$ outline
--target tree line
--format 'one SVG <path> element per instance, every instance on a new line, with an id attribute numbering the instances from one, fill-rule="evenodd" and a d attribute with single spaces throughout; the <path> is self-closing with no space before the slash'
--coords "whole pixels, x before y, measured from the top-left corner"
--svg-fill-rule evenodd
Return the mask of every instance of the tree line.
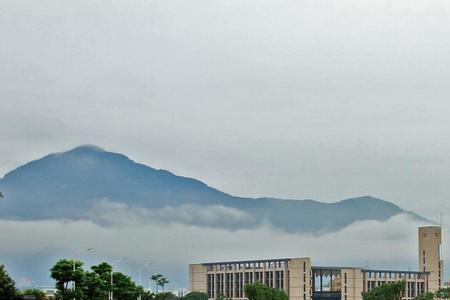
<path id="1" fill-rule="evenodd" d="M 406 283 L 405 281 L 398 281 L 400 282 L 388 283 L 384 284 L 373 289 L 367 292 L 362 292 L 363 300 L 401 300 L 405 291 Z M 443 288 L 434 293 L 428 292 L 421 294 L 414 298 L 414 300 L 437 300 L 450 299 L 450 288 L 446 287 L 448 288 Z"/>
<path id="2" fill-rule="evenodd" d="M 108 300 L 112 291 L 114 300 L 134 300 L 138 299 L 145 300 L 179 300 L 176 296 L 171 293 L 164 292 L 164 287 L 170 281 L 161 274 L 153 275 L 151 279 L 155 282 L 156 287 L 162 287 L 163 292 L 154 294 L 149 291 L 145 291 L 142 286 L 136 284 L 131 277 L 119 272 L 114 271 L 111 265 L 105 262 L 93 266 L 88 270 L 83 270 L 83 262 L 75 260 L 60 259 L 50 270 L 50 275 L 55 281 L 56 299 L 61 300 Z M 31 296 L 38 300 L 45 299 L 45 293 L 37 289 L 32 289 L 21 291 L 16 289 L 14 280 L 10 276 L 3 265 L 0 265 L 0 300 L 10 300 L 21 299 L 21 296 Z"/>

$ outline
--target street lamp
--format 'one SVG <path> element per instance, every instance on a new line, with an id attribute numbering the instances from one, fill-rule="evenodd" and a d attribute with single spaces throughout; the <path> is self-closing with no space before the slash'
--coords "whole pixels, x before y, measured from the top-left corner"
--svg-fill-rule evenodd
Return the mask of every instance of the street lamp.
<path id="1" fill-rule="evenodd" d="M 74 256 L 80 255 L 80 254 L 94 250 L 94 248 L 86 248 L 88 249 L 81 250 L 74 253 Z M 73 259 L 73 269 L 75 275 L 76 267 L 76 261 L 77 260 Z M 74 277 L 73 284 L 73 290 L 75 293 L 76 283 L 75 279 Z M 72 299 L 76 300 L 76 297 L 74 292 L 74 298 Z"/>
<path id="2" fill-rule="evenodd" d="M 151 265 L 152 263 L 150 262 L 146 262 L 148 263 L 143 263 L 139 264 L 138 268 L 139 272 L 139 286 L 142 286 L 141 281 L 142 274 L 142 270 L 143 268 Z M 141 300 L 142 294 L 141 296 L 141 292 L 138 297 L 138 300 Z"/>
<path id="3" fill-rule="evenodd" d="M 110 281 L 111 285 L 111 289 L 109 293 L 109 300 L 113 300 L 113 273 L 114 273 L 112 269 L 111 272 L 111 276 Z M 118 259 L 112 262 L 112 264 L 122 261 L 124 261 L 128 259 L 126 258 L 120 258 L 122 259 Z"/>

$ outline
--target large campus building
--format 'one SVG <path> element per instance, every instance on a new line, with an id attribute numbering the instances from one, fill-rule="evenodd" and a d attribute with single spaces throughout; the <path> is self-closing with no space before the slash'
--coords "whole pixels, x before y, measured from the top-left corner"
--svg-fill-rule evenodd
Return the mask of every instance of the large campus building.
<path id="1" fill-rule="evenodd" d="M 406 284 L 403 299 L 411 299 L 425 292 L 439 290 L 443 285 L 443 277 L 442 244 L 441 227 L 431 226 L 418 228 L 418 263 L 419 269 L 415 271 L 381 270 L 368 269 L 357 267 L 333 267 L 315 266 L 309 257 L 299 258 L 289 258 L 258 260 L 220 262 L 193 264 L 189 265 L 189 278 L 190 290 L 208 293 L 208 299 L 215 299 L 221 295 L 234 300 L 246 299 L 244 291 L 244 286 L 249 283 L 262 282 L 271 287 L 284 290 L 291 300 L 362 300 L 362 293 L 389 282 L 404 280 Z"/>

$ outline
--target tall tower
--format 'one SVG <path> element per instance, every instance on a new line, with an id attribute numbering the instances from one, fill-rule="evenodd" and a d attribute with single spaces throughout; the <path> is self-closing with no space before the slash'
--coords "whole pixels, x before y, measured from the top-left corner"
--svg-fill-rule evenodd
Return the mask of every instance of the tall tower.
<path id="1" fill-rule="evenodd" d="M 434 292 L 443 287 L 443 276 L 444 272 L 443 268 L 442 251 L 442 234 L 440 226 L 427 226 L 425 227 L 419 227 L 418 231 L 419 271 L 429 272 L 428 283 L 428 291 Z"/>

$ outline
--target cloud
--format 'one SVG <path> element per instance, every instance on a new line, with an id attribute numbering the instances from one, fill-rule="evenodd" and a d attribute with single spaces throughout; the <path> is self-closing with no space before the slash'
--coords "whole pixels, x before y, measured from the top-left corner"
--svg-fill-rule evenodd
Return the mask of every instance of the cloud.
<path id="1" fill-rule="evenodd" d="M 131 207 L 124 203 L 116 202 L 112 202 L 107 199 L 93 200 L 92 208 L 88 214 L 88 217 L 110 225 L 137 225 L 157 223 L 191 224 L 199 226 L 203 226 L 223 228 L 245 228 L 250 226 L 254 227 L 258 224 L 256 218 L 248 213 L 239 209 L 220 205 L 201 206 L 197 205 L 187 204 L 174 207 L 169 205 L 159 209 L 150 209 L 139 207 Z"/>
<path id="2" fill-rule="evenodd" d="M 47 264 L 51 264 L 59 257 L 73 257 L 72 252 L 94 246 L 95 252 L 79 257 L 90 264 L 125 256 L 129 259 L 128 264 L 116 265 L 121 270 L 136 277 L 136 263 L 144 261 L 153 261 L 152 272 L 161 272 L 169 275 L 172 283 L 171 287 L 187 286 L 187 264 L 210 261 L 287 257 L 311 257 L 314 265 L 342 265 L 362 266 L 368 264 L 373 268 L 417 268 L 417 223 L 405 215 L 398 215 L 385 222 L 373 221 L 358 222 L 338 232 L 318 236 L 282 232 L 267 226 L 233 231 L 174 223 L 136 222 L 120 222 L 111 226 L 102 226 L 86 220 L 73 221 L 57 220 L 31 221 L 0 221 L 0 252 L 18 277 L 33 277 L 34 282 L 44 282 L 48 272 L 49 265 L 41 266 L 34 273 L 32 268 L 37 268 L 35 257 L 42 259 L 51 252 L 51 258 L 46 258 Z M 448 251 L 444 251 L 445 259 L 449 260 Z M 443 237 L 450 236 L 448 229 Z M 136 218 L 141 219 L 141 215 L 137 214 Z M 446 239 L 444 247 L 449 243 Z"/>

